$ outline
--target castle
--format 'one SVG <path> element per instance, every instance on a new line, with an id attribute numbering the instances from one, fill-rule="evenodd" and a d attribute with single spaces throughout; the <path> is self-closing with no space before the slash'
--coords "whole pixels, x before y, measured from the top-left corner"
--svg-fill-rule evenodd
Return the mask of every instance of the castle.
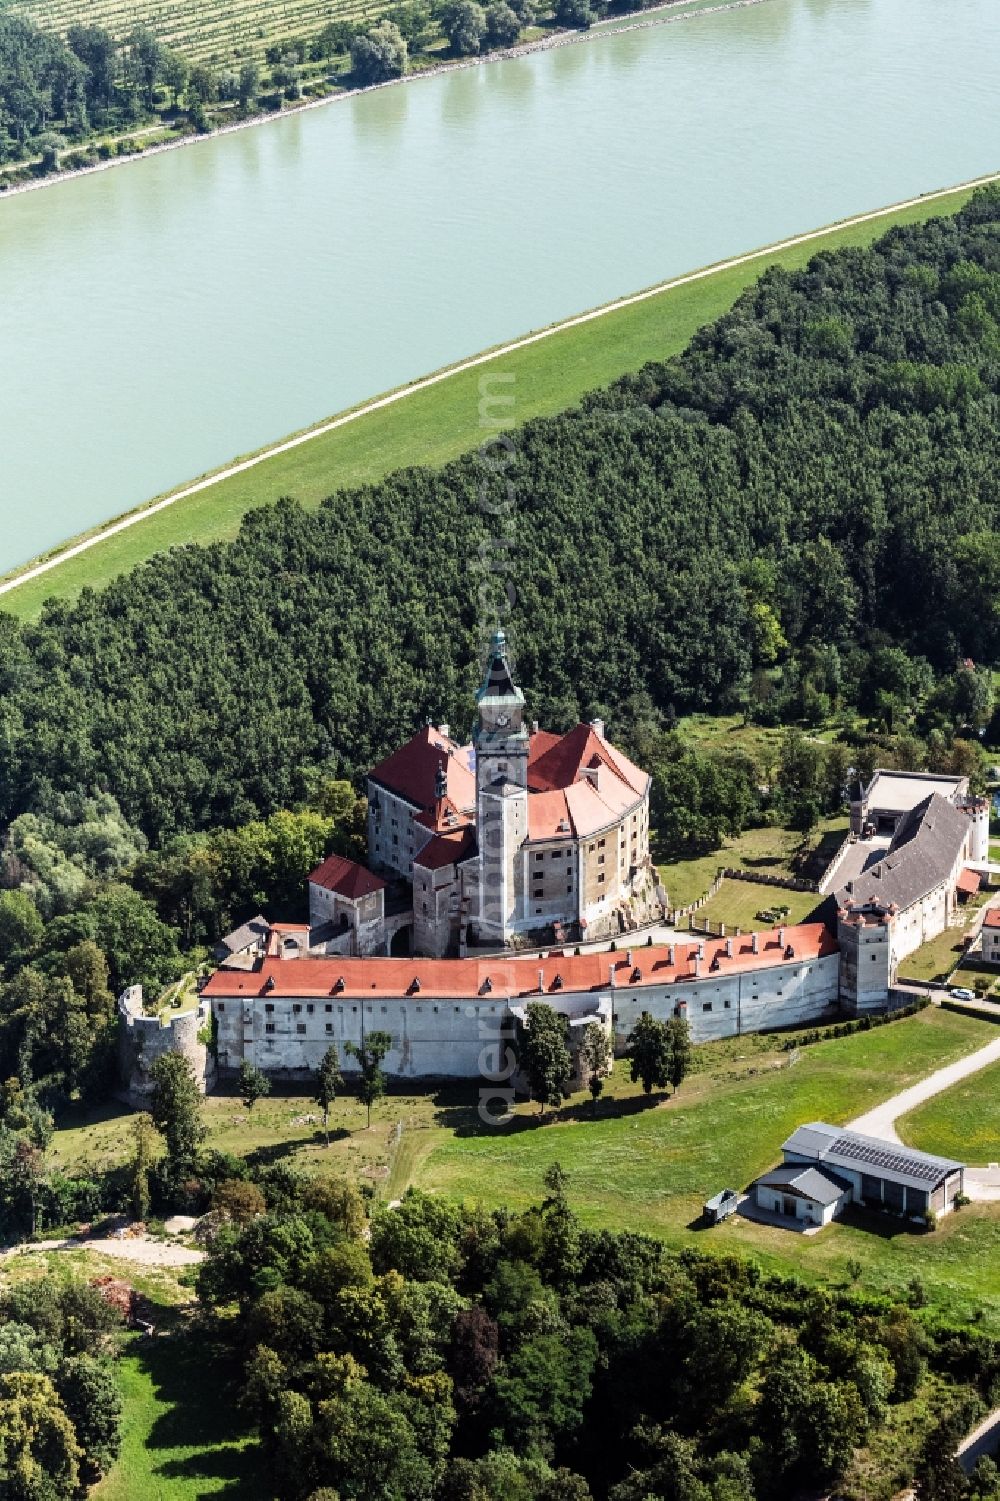
<path id="1" fill-rule="evenodd" d="M 659 891 L 649 852 L 649 777 L 609 742 L 599 719 L 559 736 L 525 723 L 525 698 L 513 678 L 505 634 L 498 630 L 492 638 L 485 675 L 476 697 L 477 716 L 470 745 L 455 743 L 447 726 L 427 727 L 368 773 L 369 872 L 347 862 L 326 862 L 310 879 L 311 924 L 347 921 L 355 938 L 345 951 L 361 954 L 412 952 L 434 958 L 551 942 L 579 942 L 620 936 L 663 917 L 665 894 Z"/>
<path id="2" fill-rule="evenodd" d="M 821 885 L 816 921 L 759 932 L 680 937 L 662 928 L 665 902 L 649 853 L 649 777 L 610 743 L 599 720 L 556 736 L 524 722 L 524 698 L 513 677 L 505 636 L 498 630 L 491 643 L 471 744 L 459 745 L 446 726 L 428 727 L 372 770 L 368 778 L 369 869 L 341 856 L 330 856 L 309 877 L 310 923 L 275 925 L 257 917 L 220 944 L 221 966 L 202 988 L 202 1003 L 211 1007 L 219 1067 L 230 1073 L 244 1060 L 287 1078 L 312 1074 L 329 1046 L 336 1045 L 347 1072 L 357 1066 L 344 1049 L 377 1028 L 391 1034 L 386 1070 L 401 1077 L 480 1077 L 501 1084 L 506 1043 L 531 1001 L 544 1001 L 564 1017 L 574 1057 L 587 1026 L 597 1022 L 622 1052 L 640 1015 L 687 1018 L 694 1042 L 881 1011 L 892 1001 L 900 959 L 947 924 L 959 899 L 978 887 L 977 859 L 988 842 L 988 813 L 962 780 L 881 771 L 852 801 L 852 831 Z"/>

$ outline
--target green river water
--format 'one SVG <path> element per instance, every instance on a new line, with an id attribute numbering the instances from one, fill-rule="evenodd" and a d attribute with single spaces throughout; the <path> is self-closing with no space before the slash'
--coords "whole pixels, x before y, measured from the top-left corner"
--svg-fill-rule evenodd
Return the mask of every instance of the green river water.
<path id="1" fill-rule="evenodd" d="M 340 409 L 492 344 L 689 269 L 848 215 L 1000 168 L 1000 0 L 766 0 L 760 4 L 628 32 L 378 91 L 0 203 L 0 570 L 160 492 Z"/>

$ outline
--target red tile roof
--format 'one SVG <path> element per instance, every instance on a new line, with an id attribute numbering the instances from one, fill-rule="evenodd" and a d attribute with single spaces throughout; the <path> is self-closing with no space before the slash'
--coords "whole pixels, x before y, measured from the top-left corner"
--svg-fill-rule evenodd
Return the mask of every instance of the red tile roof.
<path id="1" fill-rule="evenodd" d="M 1000 906 L 993 906 L 988 909 L 985 914 L 983 920 L 983 926 L 991 928 L 1000 928 Z"/>
<path id="2" fill-rule="evenodd" d="M 460 811 L 475 807 L 475 777 L 469 766 L 469 752 L 431 726 L 427 726 L 404 745 L 370 771 L 368 777 L 423 811 L 433 808 L 437 800 L 436 782 L 439 767 L 444 765 L 447 778 L 447 795 Z"/>
<path id="3" fill-rule="evenodd" d="M 423 827 L 439 832 L 446 832 L 473 822 L 471 815 L 460 811 L 449 796 L 435 802 L 434 806 L 415 816 L 413 821 Z"/>
<path id="4" fill-rule="evenodd" d="M 430 870 L 440 869 L 465 859 L 475 852 L 477 845 L 474 827 L 467 825 L 459 830 L 435 835 L 414 857 L 414 866 Z"/>
<path id="5" fill-rule="evenodd" d="M 619 751 L 598 735 L 590 724 L 581 723 L 539 754 L 529 758 L 528 784 L 531 791 L 565 790 L 582 779 L 586 768 L 605 766 L 638 797 L 645 793 L 649 780 L 648 774 L 636 767 Z"/>
<path id="6" fill-rule="evenodd" d="M 957 877 L 956 884 L 957 890 L 970 895 L 977 893 L 980 888 L 981 880 L 980 875 L 968 868 L 964 868 Z"/>
<path id="7" fill-rule="evenodd" d="M 210 998 L 267 996 L 294 998 L 312 997 L 448 999 L 461 999 L 481 995 L 503 1000 L 607 989 L 613 966 L 616 987 L 622 991 L 696 980 L 719 980 L 733 974 L 766 969 L 784 962 L 795 964 L 835 954 L 839 948 L 833 933 L 821 922 L 784 928 L 784 947 L 779 940 L 779 929 L 759 934 L 759 953 L 753 954 L 750 934 L 733 938 L 734 957 L 726 957 L 726 940 L 706 939 L 699 977 L 694 976 L 698 942 L 676 943 L 673 964 L 667 946 L 634 948 L 631 965 L 621 951 L 529 958 L 478 958 L 437 960 L 420 958 L 302 959 L 291 963 L 269 958 L 251 972 L 219 969 L 207 983 L 203 993 Z M 539 989 L 540 972 L 545 990 Z"/>
<path id="8" fill-rule="evenodd" d="M 338 855 L 331 855 L 309 875 L 308 881 L 344 897 L 349 900 L 355 900 L 386 888 L 386 882 L 356 862 Z"/>

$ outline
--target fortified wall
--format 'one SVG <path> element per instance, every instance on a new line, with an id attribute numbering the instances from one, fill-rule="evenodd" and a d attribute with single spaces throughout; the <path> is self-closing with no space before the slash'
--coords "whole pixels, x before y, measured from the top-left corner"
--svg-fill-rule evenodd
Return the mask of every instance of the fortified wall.
<path id="1" fill-rule="evenodd" d="M 270 1074 L 292 1078 L 315 1072 L 328 1046 L 336 1045 L 346 1074 L 358 1066 L 345 1052 L 345 1043 L 359 1044 L 375 1030 L 388 1032 L 392 1043 L 384 1065 L 389 1074 L 403 1078 L 471 1078 L 488 1076 L 498 1046 L 511 1037 L 515 1021 L 532 1001 L 542 1001 L 566 1017 L 574 1043 L 591 1021 L 613 1034 L 616 1053 L 626 1050 L 636 1021 L 645 1011 L 657 1018 L 686 1017 L 694 1043 L 831 1019 L 843 1013 L 837 939 L 822 923 L 734 937 L 580 955 L 550 953 L 544 960 L 502 957 L 481 960 L 345 959 L 266 960 L 255 970 L 219 970 L 206 985 L 202 998 L 214 1008 L 220 1069 L 229 1074 L 246 1059 Z"/>
<path id="2" fill-rule="evenodd" d="M 152 1066 L 159 1057 L 172 1052 L 182 1053 L 192 1064 L 199 1089 L 204 1093 L 213 1088 L 218 1077 L 214 1049 L 206 1039 L 212 1035 L 213 1023 L 210 1004 L 201 999 L 193 1009 L 173 1015 L 167 1021 L 144 1015 L 142 986 L 131 986 L 119 998 L 119 1064 L 121 1081 L 130 1103 L 140 1106 L 147 1104 L 153 1092 Z"/>

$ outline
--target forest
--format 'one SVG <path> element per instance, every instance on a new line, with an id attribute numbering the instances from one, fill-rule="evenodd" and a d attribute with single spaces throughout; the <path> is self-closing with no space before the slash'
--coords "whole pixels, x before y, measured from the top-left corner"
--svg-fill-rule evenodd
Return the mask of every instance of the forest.
<path id="1" fill-rule="evenodd" d="M 653 818 L 667 850 L 710 850 L 735 829 L 769 818 L 806 830 L 877 762 L 961 771 L 981 781 L 985 746 L 1000 745 L 993 680 L 1000 655 L 1000 566 L 997 555 L 1000 352 L 1000 191 L 984 191 L 956 217 L 892 232 L 870 249 L 819 255 L 802 274 L 771 272 L 683 353 L 438 470 L 412 469 L 304 512 L 292 498 L 249 514 L 232 543 L 177 549 L 71 604 L 52 601 L 33 624 L 0 615 L 0 1221 L 7 1236 L 104 1214 L 207 1206 L 214 1239 L 199 1279 L 203 1338 L 241 1369 L 242 1409 L 257 1430 L 275 1492 L 290 1501 L 528 1501 L 763 1501 L 841 1482 L 857 1448 L 880 1444 L 906 1403 L 935 1401 L 942 1415 L 916 1465 L 924 1501 L 997 1501 L 995 1468 L 966 1483 L 951 1461 L 955 1443 L 1000 1382 L 996 1344 L 922 1314 L 918 1288 L 889 1301 L 854 1288 L 819 1291 L 753 1266 L 581 1226 L 563 1173 L 552 1170 L 545 1203 L 523 1214 L 477 1212 L 412 1193 L 394 1211 L 370 1210 L 352 1186 L 202 1150 L 194 1078 L 171 1054 L 149 1116 L 136 1117 L 131 1161 L 98 1177 L 65 1177 L 45 1162 L 55 1114 L 105 1099 L 115 1080 L 115 994 L 140 981 L 152 997 L 196 967 L 220 932 L 263 907 L 276 916 L 295 913 L 307 873 L 327 851 L 363 852 L 363 772 L 428 720 L 469 725 L 485 640 L 500 619 L 508 629 L 530 714 L 555 730 L 600 713 L 611 735 L 654 771 Z M 31 1433 L 51 1444 L 38 1485 L 9 1495 L 70 1496 L 111 1462 L 118 1432 L 113 1333 L 90 1298 L 73 1328 L 56 1289 L 0 1306 L 0 1428 L 17 1418 L 25 1475 L 40 1475 Z M 726 713 L 781 730 L 773 765 L 692 745 L 680 721 L 690 712 Z M 842 733 L 822 744 L 809 731 L 833 722 Z"/>
<path id="2" fill-rule="evenodd" d="M 980 1411 L 1000 1372 L 995 1342 L 923 1318 L 916 1287 L 889 1299 L 854 1289 L 820 1292 L 791 1277 L 768 1276 L 747 1260 L 691 1250 L 676 1255 L 643 1234 L 587 1230 L 572 1211 L 572 1181 L 553 1163 L 543 1203 L 520 1214 L 461 1208 L 411 1189 L 396 1208 L 371 1211 L 346 1180 L 301 1181 L 280 1166 L 220 1187 L 215 1236 L 197 1282 L 207 1325 L 201 1337 L 228 1349 L 242 1373 L 242 1409 L 258 1431 L 270 1484 L 287 1501 L 590 1501 L 764 1501 L 836 1488 L 849 1473 L 857 1447 L 872 1444 L 932 1391 L 940 1419 L 913 1463 L 894 1456 L 880 1482 L 918 1478 L 923 1501 L 996 1501 L 1000 1474 L 987 1459 L 968 1483 L 952 1457 L 954 1434 Z"/>
<path id="3" fill-rule="evenodd" d="M 577 409 L 511 431 L 504 466 L 473 453 L 439 470 L 409 469 L 367 489 L 339 492 L 311 515 L 289 501 L 248 514 L 234 542 L 177 549 L 71 604 L 51 602 L 35 624 L 0 616 L 0 821 L 56 806 L 66 795 L 113 796 L 127 824 L 156 847 L 177 834 L 241 825 L 302 802 L 316 773 L 353 780 L 427 720 L 468 725 L 486 637 L 502 615 L 533 716 L 555 730 L 599 711 L 626 744 L 637 725 L 659 730 L 689 710 L 741 711 L 766 723 L 800 720 L 849 703 L 883 734 L 917 733 L 951 755 L 957 731 L 974 740 L 993 715 L 991 670 L 1000 655 L 1000 558 L 997 553 L 1000 348 L 1000 192 L 984 189 L 957 217 L 894 230 L 870 249 L 820 254 L 803 273 L 770 272 L 681 356 L 593 395 Z"/>

